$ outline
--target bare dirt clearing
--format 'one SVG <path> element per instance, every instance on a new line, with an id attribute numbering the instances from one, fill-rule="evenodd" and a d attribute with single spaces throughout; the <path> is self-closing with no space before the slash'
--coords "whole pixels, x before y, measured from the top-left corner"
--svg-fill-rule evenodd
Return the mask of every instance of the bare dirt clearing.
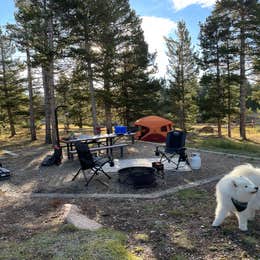
<path id="1" fill-rule="evenodd" d="M 136 190 L 130 187 L 119 187 L 116 172 L 108 188 L 95 180 L 86 189 L 82 176 L 72 183 L 70 180 L 79 167 L 77 159 L 72 162 L 64 160 L 63 165 L 39 169 L 39 164 L 49 150 L 48 146 L 39 145 L 31 147 L 26 146 L 9 149 L 18 154 L 18 158 L 8 156 L 1 162 L 12 171 L 13 175 L 9 181 L 0 182 L 0 199 L 1 205 L 0 222 L 0 248 L 4 254 L 1 253 L 0 259 L 26 259 L 19 254 L 14 257 L 9 251 L 19 251 L 25 254 L 22 246 L 25 242 L 35 249 L 30 251 L 28 258 L 41 259 L 51 259 L 57 257 L 57 249 L 51 248 L 51 243 L 56 245 L 63 254 L 63 259 L 78 259 L 76 245 L 69 247 L 71 236 L 78 238 L 78 243 L 88 243 L 89 239 L 94 233 L 83 233 L 76 230 L 67 229 L 61 230 L 64 225 L 61 221 L 60 213 L 63 203 L 73 203 L 79 206 L 84 214 L 102 224 L 108 230 L 99 237 L 112 233 L 111 228 L 126 235 L 128 241 L 124 242 L 129 252 L 144 259 L 257 259 L 260 254 L 260 230 L 259 221 L 260 216 L 259 211 L 254 221 L 249 224 L 249 232 L 245 233 L 238 231 L 237 222 L 234 216 L 228 218 L 220 229 L 211 229 L 211 223 L 214 217 L 215 203 L 214 192 L 215 182 L 190 189 L 183 190 L 166 197 L 151 200 L 133 199 L 73 199 L 6 197 L 10 193 L 45 193 L 50 192 L 86 194 L 93 193 L 149 193 L 206 178 L 225 174 L 235 166 L 244 163 L 251 163 L 256 166 L 260 167 L 260 162 L 241 157 L 201 152 L 202 164 L 202 169 L 196 172 L 167 172 L 166 184 L 159 181 L 157 187 L 149 189 Z M 129 147 L 125 158 L 153 157 L 155 145 L 147 143 L 137 143 Z M 34 236 L 39 242 L 43 236 L 46 244 L 35 244 Z M 46 237 L 58 238 L 48 243 Z M 131 256 L 125 255 L 121 259 L 131 259 Z M 95 238 L 99 236 L 95 232 Z"/>

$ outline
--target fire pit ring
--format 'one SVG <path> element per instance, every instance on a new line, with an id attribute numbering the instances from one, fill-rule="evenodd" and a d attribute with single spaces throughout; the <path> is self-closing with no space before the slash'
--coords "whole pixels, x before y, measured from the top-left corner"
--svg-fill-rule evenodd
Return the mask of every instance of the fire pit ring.
<path id="1" fill-rule="evenodd" d="M 141 166 L 132 166 L 134 167 L 129 167 L 123 168 L 118 171 L 119 175 L 119 182 L 122 184 L 133 185 L 135 189 L 136 188 L 143 188 L 154 187 L 156 184 L 156 179 L 155 172 L 156 172 L 155 168 L 151 167 Z"/>

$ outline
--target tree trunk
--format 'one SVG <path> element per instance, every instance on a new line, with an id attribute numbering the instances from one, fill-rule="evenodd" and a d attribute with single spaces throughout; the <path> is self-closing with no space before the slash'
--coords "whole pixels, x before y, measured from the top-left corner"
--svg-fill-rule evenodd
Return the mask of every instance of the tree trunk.
<path id="1" fill-rule="evenodd" d="M 81 129 L 83 128 L 83 123 L 82 112 L 81 114 L 80 112 L 79 117 L 78 127 Z"/>
<path id="2" fill-rule="evenodd" d="M 244 25 L 241 25 L 240 32 L 240 137 L 244 140 L 246 140 L 246 132 L 245 127 L 246 121 L 245 123 L 246 117 L 246 84 L 245 65 L 245 50 L 246 46 L 245 39 L 245 30 L 243 26 Z M 242 19 L 243 21 L 243 16 Z"/>
<path id="3" fill-rule="evenodd" d="M 93 83 L 93 74 L 92 70 L 91 63 L 92 62 L 88 61 L 87 66 L 88 73 L 89 87 L 91 102 L 91 108 L 92 118 L 93 132 L 95 135 L 98 134 L 97 128 L 98 124 L 96 108 L 95 91 Z"/>
<path id="4" fill-rule="evenodd" d="M 10 105 L 9 107 L 8 105 L 7 110 L 8 117 L 10 128 L 11 137 L 15 136 L 16 134 L 14 123 L 13 116 L 11 109 Z"/>
<path id="5" fill-rule="evenodd" d="M 183 70 L 182 73 L 182 99 L 181 103 L 182 101 L 181 108 L 181 120 L 182 124 L 181 127 L 185 132 L 186 130 L 186 122 L 185 107 L 185 89 L 183 75 Z"/>
<path id="6" fill-rule="evenodd" d="M 98 134 L 98 129 L 97 131 L 98 123 L 97 117 L 96 106 L 95 91 L 93 83 L 93 78 L 92 61 L 91 63 L 92 58 L 90 52 L 90 48 L 88 30 L 88 24 L 85 24 L 84 27 L 84 38 L 85 36 L 84 43 L 84 47 L 87 54 L 87 60 L 86 62 L 88 79 L 90 96 L 91 102 L 91 108 L 92 120 L 93 132 L 94 134 Z"/>
<path id="7" fill-rule="evenodd" d="M 45 142 L 46 144 L 50 144 L 52 143 L 51 130 L 51 122 L 50 115 L 51 117 L 50 106 L 50 92 L 49 87 L 48 78 L 45 66 L 42 66 L 42 75 L 44 94 L 44 103 L 45 121 Z"/>
<path id="8" fill-rule="evenodd" d="M 51 118 L 50 116 L 52 128 L 52 145 L 59 144 L 58 136 L 58 125 L 56 125 L 56 118 L 55 111 L 56 107 L 55 100 L 54 81 L 54 57 L 52 53 L 51 55 L 50 53 L 49 60 L 49 61 L 47 65 L 47 71 L 49 87 L 50 95 L 50 112 Z M 53 43 L 53 20 L 51 15 L 48 20 L 47 33 L 48 45 L 48 49 L 53 53 L 53 48 L 54 50 Z"/>
<path id="9" fill-rule="evenodd" d="M 180 114 L 180 128 L 184 130 L 184 131 L 186 130 L 185 127 L 185 94 L 184 77 L 184 71 L 183 50 L 183 44 L 181 43 L 179 56 L 178 56 L 180 72 L 180 86 L 179 88 L 181 92 L 181 97 Z"/>
<path id="10" fill-rule="evenodd" d="M 106 94 L 104 105 L 105 109 L 105 113 L 106 125 L 107 131 L 110 133 L 112 133 L 112 118 L 110 98 L 110 89 L 109 82 L 105 77 L 104 82 L 104 87 Z"/>
<path id="11" fill-rule="evenodd" d="M 217 123 L 218 133 L 218 137 L 221 137 L 222 135 L 221 121 L 221 119 L 219 118 L 217 118 Z"/>
<path id="12" fill-rule="evenodd" d="M 230 74 L 230 69 L 229 54 L 227 54 L 226 62 L 227 66 L 227 82 L 228 98 L 228 113 L 227 111 L 228 115 L 228 137 L 231 138 L 231 85 L 230 87 L 231 83 Z M 229 51 L 229 43 L 227 39 L 227 48 Z"/>
<path id="13" fill-rule="evenodd" d="M 33 101 L 33 90 L 32 81 L 31 66 L 30 53 L 28 48 L 26 48 L 27 64 L 27 77 L 28 83 L 29 101 L 29 105 L 30 123 L 30 127 L 31 141 L 33 141 L 37 140 L 35 122 L 34 110 Z"/>
<path id="14" fill-rule="evenodd" d="M 217 71 L 216 78 L 216 82 L 218 94 L 218 100 L 220 108 L 219 114 L 217 119 L 218 133 L 218 137 L 221 137 L 222 135 L 221 121 L 222 117 L 222 108 L 223 104 L 222 99 L 222 95 L 220 80 L 220 67 L 219 61 L 220 63 L 219 56 L 219 49 L 217 45 L 217 54 L 216 67 Z"/>
<path id="15" fill-rule="evenodd" d="M 64 130 L 67 134 L 70 127 L 69 122 L 69 118 L 68 113 L 65 113 L 64 117 L 65 115 Z M 63 99 L 63 105 L 66 106 L 67 106 L 68 102 L 67 101 L 67 94 L 66 96 L 67 92 L 65 90 L 63 93 L 62 91 Z"/>
<path id="16" fill-rule="evenodd" d="M 50 94 L 50 117 L 52 129 L 51 133 L 52 135 L 52 144 L 54 145 L 58 143 L 57 137 L 58 125 L 56 125 L 56 120 L 55 111 L 56 107 L 55 102 L 54 83 L 54 66 L 53 61 L 51 61 L 48 67 L 48 71 L 47 75 L 48 75 L 49 88 Z"/>
<path id="17" fill-rule="evenodd" d="M 1 58 L 2 62 L 3 76 L 2 81 L 3 79 L 4 92 L 5 98 L 6 96 L 5 100 L 8 100 L 8 95 L 9 97 L 8 90 L 6 75 L 6 68 L 5 59 L 4 48 L 1 42 Z M 6 106 L 8 118 L 9 123 L 10 127 L 10 132 L 12 138 L 16 133 L 14 123 L 13 116 L 11 108 L 9 104 L 6 104 Z"/>

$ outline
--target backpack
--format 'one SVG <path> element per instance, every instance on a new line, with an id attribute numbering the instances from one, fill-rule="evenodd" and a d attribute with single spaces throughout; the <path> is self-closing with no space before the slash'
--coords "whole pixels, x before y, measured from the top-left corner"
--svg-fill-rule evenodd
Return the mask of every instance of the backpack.
<path id="1" fill-rule="evenodd" d="M 56 164 L 57 165 L 61 164 L 62 158 L 62 151 L 61 147 L 55 146 L 54 149 L 54 153 L 51 155 L 47 155 L 44 159 L 41 164 L 41 166 L 51 166 Z"/>
<path id="2" fill-rule="evenodd" d="M 3 180 L 9 179 L 11 175 L 10 176 L 10 171 L 7 169 L 2 167 L 1 163 L 0 165 L 0 181 Z"/>

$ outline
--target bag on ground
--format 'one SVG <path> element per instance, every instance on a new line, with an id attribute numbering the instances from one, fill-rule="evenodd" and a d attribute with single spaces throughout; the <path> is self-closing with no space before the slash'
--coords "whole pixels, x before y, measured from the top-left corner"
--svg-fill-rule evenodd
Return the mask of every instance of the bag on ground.
<path id="1" fill-rule="evenodd" d="M 5 180 L 10 178 L 10 170 L 7 169 L 3 167 L 2 166 L 1 164 L 0 169 L 0 180 Z"/>
<path id="2" fill-rule="evenodd" d="M 62 151 L 61 147 L 55 146 L 54 149 L 54 153 L 51 155 L 47 155 L 44 159 L 41 164 L 41 166 L 48 166 L 57 165 L 61 164 L 62 158 Z"/>

